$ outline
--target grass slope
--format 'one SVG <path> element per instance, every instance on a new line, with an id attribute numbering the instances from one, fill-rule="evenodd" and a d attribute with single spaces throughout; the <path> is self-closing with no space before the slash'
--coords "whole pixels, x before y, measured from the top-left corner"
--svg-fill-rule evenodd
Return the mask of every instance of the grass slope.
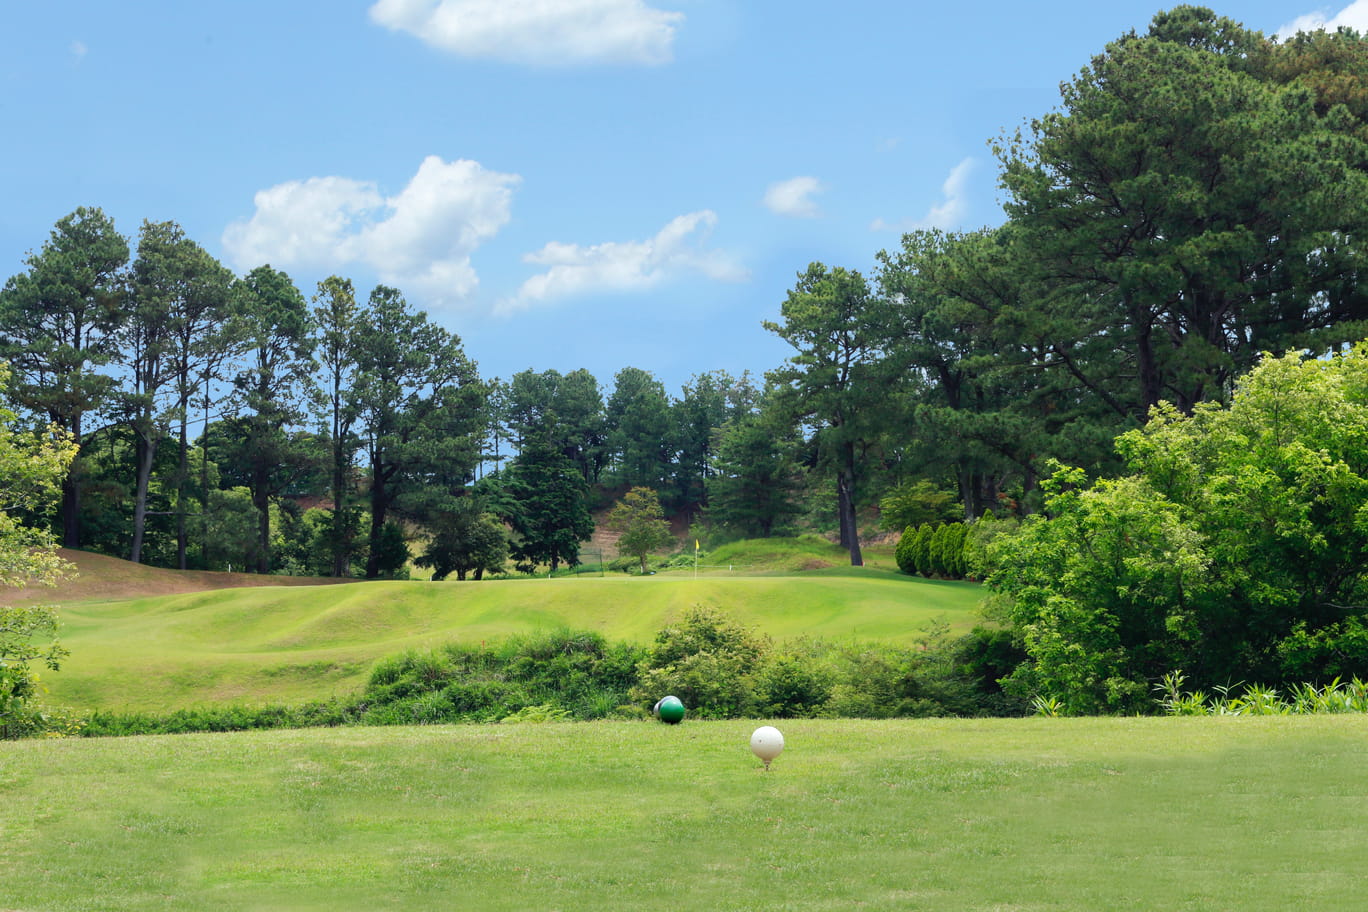
<path id="1" fill-rule="evenodd" d="M 49 910 L 461 909 L 658 910 L 1015 910 L 1238 910 L 1361 909 L 1368 881 L 1352 850 L 1368 826 L 1368 789 L 1360 772 L 1368 717 L 1324 716 L 1291 718 L 786 721 L 787 749 L 766 774 L 745 747 L 753 722 L 620 723 L 324 730 L 10 743 L 0 751 L 0 837 L 6 846 L 0 908 Z"/>
<path id="2" fill-rule="evenodd" d="M 779 639 L 802 635 L 911 643 L 935 620 L 944 619 L 957 629 L 971 627 L 981 590 L 975 584 L 920 581 L 883 570 L 844 568 L 793 575 L 620 576 L 454 583 L 404 582 L 351 583 L 322 587 L 268 587 L 211 591 L 137 599 L 76 602 L 62 607 L 63 641 L 72 653 L 60 672 L 46 675 L 49 702 L 74 708 L 164 710 L 221 701 L 274 702 L 320 699 L 357 690 L 376 659 L 408 649 L 454 640 L 476 642 L 528 631 L 565 627 L 598 631 L 610 638 L 647 642 L 661 627 L 695 605 L 715 606 Z"/>
<path id="3" fill-rule="evenodd" d="M 103 599 L 121 599 L 232 588 L 261 586 L 264 578 L 259 575 L 239 572 L 181 571 L 151 567 L 104 555 L 62 548 L 58 553 L 76 571 L 52 587 L 39 586 L 18 588 L 4 593 L 6 603 L 15 604 L 26 603 L 63 604 L 70 602 Z M 337 584 L 337 579 L 308 577 L 268 577 L 272 585 L 303 586 Z"/>

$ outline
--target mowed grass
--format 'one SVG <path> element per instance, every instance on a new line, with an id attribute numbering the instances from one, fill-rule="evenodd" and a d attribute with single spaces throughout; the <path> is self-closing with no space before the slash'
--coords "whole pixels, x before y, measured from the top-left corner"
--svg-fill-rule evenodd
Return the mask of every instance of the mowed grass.
<path id="1" fill-rule="evenodd" d="M 0 908 L 34 910 L 478 909 L 483 910 L 1013 910 L 1265 910 L 1362 908 L 1368 877 L 1354 850 L 1368 826 L 1368 782 L 1361 773 L 1368 718 L 1324 717 L 833 721 L 783 721 L 787 748 L 766 774 L 745 746 L 756 722 L 602 723 L 320 730 L 7 743 L 0 750 Z"/>
<path id="2" fill-rule="evenodd" d="M 937 620 L 963 631 L 973 626 L 982 591 L 976 584 L 918 580 L 877 568 L 837 568 L 784 575 L 680 574 L 639 577 L 611 576 L 471 582 L 361 582 L 326 586 L 241 588 L 120 600 L 74 602 L 61 606 L 63 643 L 72 651 L 60 672 L 45 675 L 46 702 L 79 710 L 167 710 L 222 702 L 269 703 L 320 699 L 357 692 L 377 659 L 413 648 L 431 647 L 448 641 L 485 642 L 511 635 L 560 628 L 595 631 L 609 638 L 648 643 L 657 631 L 697 605 L 717 607 L 736 620 L 781 640 L 799 636 L 911 644 Z"/>

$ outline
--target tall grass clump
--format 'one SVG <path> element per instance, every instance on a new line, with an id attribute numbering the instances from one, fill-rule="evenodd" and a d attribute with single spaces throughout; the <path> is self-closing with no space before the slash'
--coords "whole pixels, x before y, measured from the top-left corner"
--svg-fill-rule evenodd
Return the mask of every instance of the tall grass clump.
<path id="1" fill-rule="evenodd" d="M 1187 678 L 1180 671 L 1167 674 L 1154 687 L 1157 705 L 1165 715 L 1292 715 L 1354 713 L 1368 713 L 1368 683 L 1356 677 L 1346 682 L 1337 677 L 1327 684 L 1293 684 L 1284 694 L 1275 688 L 1258 684 L 1221 686 L 1209 693 L 1199 690 L 1182 690 Z"/>

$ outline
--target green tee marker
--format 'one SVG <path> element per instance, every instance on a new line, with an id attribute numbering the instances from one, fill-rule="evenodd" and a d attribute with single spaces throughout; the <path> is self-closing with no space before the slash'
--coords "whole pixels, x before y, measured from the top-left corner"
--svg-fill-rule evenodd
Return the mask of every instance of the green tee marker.
<path id="1" fill-rule="evenodd" d="M 658 702 L 654 708 L 655 715 L 662 721 L 668 724 L 677 724 L 685 718 L 685 708 L 682 702 L 676 696 L 666 696 Z"/>

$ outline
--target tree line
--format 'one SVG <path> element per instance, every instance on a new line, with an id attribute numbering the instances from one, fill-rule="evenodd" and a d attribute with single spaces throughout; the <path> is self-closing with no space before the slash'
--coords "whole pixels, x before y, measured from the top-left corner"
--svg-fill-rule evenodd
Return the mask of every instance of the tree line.
<path id="1" fill-rule="evenodd" d="M 812 527 L 838 535 L 857 565 L 871 521 L 895 532 L 921 523 L 1040 511 L 1047 501 L 1041 483 L 1058 461 L 1096 476 L 1123 468 L 1112 442 L 1165 402 L 1186 415 L 1205 402 L 1224 404 L 1263 351 L 1324 355 L 1368 334 L 1368 300 L 1359 288 L 1368 205 L 1368 42 L 1352 30 L 1306 33 L 1278 42 L 1199 6 L 1158 13 L 1147 32 L 1122 35 L 1061 88 L 1061 106 L 993 142 L 1008 219 L 999 227 L 970 232 L 916 231 L 877 255 L 872 273 L 815 262 L 803 270 L 767 329 L 794 346 L 794 355 L 759 381 L 718 371 L 696 375 L 675 397 L 646 369 L 622 369 L 608 394 L 588 371 L 524 371 L 504 381 L 482 379 L 457 339 L 384 285 L 359 302 L 349 280 L 329 277 L 308 301 L 285 274 L 266 265 L 235 278 L 172 223 L 144 223 L 134 250 L 97 208 L 73 212 L 0 292 L 0 353 L 13 364 L 12 401 L 21 412 L 69 431 L 81 452 L 64 485 L 59 524 L 64 542 L 179 567 L 248 563 L 253 569 L 379 576 L 398 572 L 408 554 L 398 519 L 425 529 L 427 565 L 464 576 L 513 562 L 526 568 L 577 562 L 598 492 L 650 488 L 670 514 L 684 513 L 716 536 L 759 537 Z"/>
<path id="2" fill-rule="evenodd" d="M 418 557 L 441 576 L 501 569 L 509 556 L 526 568 L 576 563 L 581 542 L 592 533 L 590 486 L 647 487 L 674 512 L 701 507 L 713 465 L 716 428 L 752 410 L 759 394 L 750 378 L 717 371 L 697 375 L 673 398 L 655 376 L 637 367 L 620 371 L 608 396 L 588 371 L 522 371 L 506 381 L 482 378 L 457 337 L 408 304 L 399 289 L 379 285 L 362 301 L 348 278 L 330 276 L 307 299 L 287 274 L 266 264 L 236 277 L 172 222 L 145 222 L 131 244 L 97 208 L 81 208 L 58 221 L 46 242 L 0 290 L 0 356 L 12 366 L 9 398 L 31 427 L 54 426 L 68 436 L 80 453 L 63 479 L 61 505 L 52 519 L 66 547 L 92 549 L 165 566 L 375 577 L 400 574 L 410 557 L 403 524 L 423 528 L 428 549 Z"/>

